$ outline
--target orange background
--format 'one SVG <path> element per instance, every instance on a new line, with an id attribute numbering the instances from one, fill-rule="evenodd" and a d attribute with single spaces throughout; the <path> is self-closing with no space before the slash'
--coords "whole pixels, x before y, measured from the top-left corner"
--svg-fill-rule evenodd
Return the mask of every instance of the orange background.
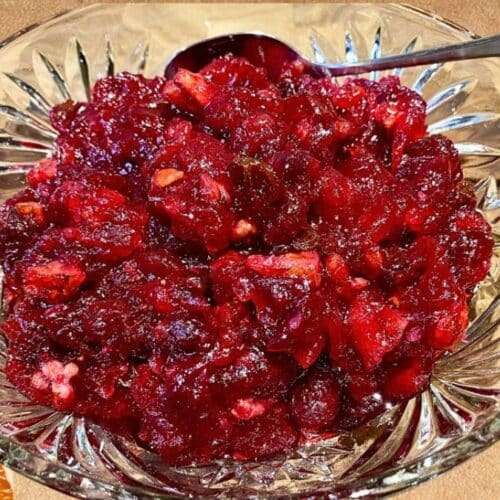
<path id="1" fill-rule="evenodd" d="M 440 477 L 394 497 L 398 500 L 425 500 L 429 499 L 450 500 L 500 500 L 500 442 L 489 449 Z M 486 35 L 500 32 L 500 0 L 405 0 L 409 4 L 430 10 L 461 25 L 481 35 Z M 49 18 L 60 12 L 95 3 L 87 0 L 0 0 L 0 40 L 22 28 Z M 67 497 L 8 471 L 7 476 L 11 483 L 15 500 L 61 500 Z M 6 500 L 11 497 L 5 486 L 3 476 L 0 472 L 0 500 Z"/>

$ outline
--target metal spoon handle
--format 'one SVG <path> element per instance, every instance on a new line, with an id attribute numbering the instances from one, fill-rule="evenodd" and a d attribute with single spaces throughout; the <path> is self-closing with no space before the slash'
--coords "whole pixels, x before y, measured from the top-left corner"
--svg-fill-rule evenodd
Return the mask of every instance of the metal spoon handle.
<path id="1" fill-rule="evenodd" d="M 327 68 L 332 76 L 338 76 L 358 74 L 364 73 L 376 70 L 384 70 L 397 68 L 432 64 L 440 62 L 492 57 L 496 57 L 500 56 L 500 35 L 481 38 L 473 41 L 418 51 L 408 54 L 389 56 L 367 61 L 362 61 L 348 64 L 318 64 L 317 67 Z"/>

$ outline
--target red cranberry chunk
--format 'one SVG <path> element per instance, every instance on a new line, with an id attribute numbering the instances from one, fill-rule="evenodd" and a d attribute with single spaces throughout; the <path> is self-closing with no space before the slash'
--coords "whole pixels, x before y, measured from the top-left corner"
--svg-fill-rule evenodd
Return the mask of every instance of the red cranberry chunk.
<path id="1" fill-rule="evenodd" d="M 257 67 L 252 64 L 247 60 L 240 57 L 225 56 L 214 60 L 204 67 L 202 73 L 208 80 L 219 85 L 235 86 L 240 87 L 249 87 L 255 89 L 263 89 L 269 87 L 270 83 L 263 68 Z"/>
<path id="2" fill-rule="evenodd" d="M 300 428 L 305 430 L 320 431 L 332 426 L 338 413 L 341 402 L 340 397 L 340 388 L 333 373 L 320 370 L 314 370 L 307 373 L 306 377 L 293 388 L 291 405 L 292 409 L 292 413 Z"/>
<path id="3" fill-rule="evenodd" d="M 285 452 L 291 449 L 297 441 L 297 435 L 294 429 L 285 409 L 280 406 L 275 406 L 272 410 L 260 417 L 240 422 L 235 432 L 236 433 L 232 455 L 235 459 L 244 460 L 262 458 Z"/>
<path id="4" fill-rule="evenodd" d="M 354 301 L 350 316 L 350 323 L 352 342 L 360 356 L 366 369 L 371 370 L 381 362 L 384 355 L 396 347 L 399 342 L 408 323 L 404 314 L 393 307 L 379 302 L 376 297 L 372 297 L 368 294 L 362 294 Z"/>
<path id="5" fill-rule="evenodd" d="M 485 277 L 490 267 L 490 261 L 493 243 L 489 231 L 489 226 L 480 213 L 474 210 L 467 209 L 463 209 L 458 211 L 452 216 L 451 223 L 443 236 L 450 260 L 453 264 L 453 270 L 458 282 L 466 289 L 468 290 Z"/>
<path id="6" fill-rule="evenodd" d="M 225 399 L 236 402 L 239 397 L 274 397 L 284 393 L 296 374 L 294 367 L 287 359 L 265 354 L 259 349 L 254 348 L 243 350 L 237 359 L 220 371 L 217 376 L 217 389 Z"/>
<path id="7" fill-rule="evenodd" d="M 41 184 L 49 181 L 54 178 L 57 174 L 57 161 L 50 159 L 44 159 L 39 162 L 38 165 L 28 172 L 27 177 L 28 182 L 31 187 L 35 187 Z"/>
<path id="8" fill-rule="evenodd" d="M 402 399 L 409 398 L 426 389 L 430 381 L 429 363 L 421 359 L 416 358 L 414 359 L 409 359 L 398 366 L 388 371 L 386 380 L 383 389 L 385 395 L 394 399 Z"/>
<path id="9" fill-rule="evenodd" d="M 37 265 L 29 267 L 25 272 L 23 281 L 24 285 L 24 289 L 26 293 L 50 302 L 59 302 L 67 299 L 76 293 L 81 284 L 85 281 L 85 273 L 80 265 L 58 261 L 52 261 L 45 264 Z"/>

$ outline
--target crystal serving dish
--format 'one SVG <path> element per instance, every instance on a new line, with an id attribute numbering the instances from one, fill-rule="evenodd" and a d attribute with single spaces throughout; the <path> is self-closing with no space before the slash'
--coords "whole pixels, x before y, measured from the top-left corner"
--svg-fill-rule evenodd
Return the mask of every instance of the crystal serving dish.
<path id="1" fill-rule="evenodd" d="M 49 408 L 33 405 L 9 383 L 4 374 L 5 342 L 0 339 L 0 458 L 7 466 L 38 481 L 72 495 L 96 498 L 125 498 L 205 496 L 231 497 L 308 496 L 360 497 L 388 494 L 418 483 L 443 472 L 482 450 L 500 437 L 500 333 L 499 329 L 500 249 L 500 201 L 497 196 L 496 178 L 500 175 L 500 105 L 500 61 L 489 59 L 395 70 L 405 84 L 420 92 L 428 102 L 428 132 L 446 134 L 456 142 L 466 177 L 474 183 L 478 208 L 492 225 L 496 244 L 489 275 L 475 290 L 470 310 L 470 324 L 463 343 L 437 364 L 429 389 L 411 400 L 393 407 L 363 427 L 302 447 L 289 455 L 247 464 L 224 460 L 201 467 L 171 467 L 137 444 L 111 434 L 86 419 L 60 413 Z M 6 199 L 22 186 L 25 171 L 50 153 L 55 136 L 47 115 L 51 106 L 66 99 L 87 100 L 92 83 L 99 77 L 125 70 L 152 75 L 161 74 L 172 53 L 198 40 L 231 32 L 262 31 L 280 38 L 317 62 L 372 57 L 472 39 L 473 33 L 428 13 L 396 5 L 322 4 L 195 4 L 123 5 L 95 6 L 67 13 L 46 23 L 17 34 L 0 45 L 0 197 Z"/>

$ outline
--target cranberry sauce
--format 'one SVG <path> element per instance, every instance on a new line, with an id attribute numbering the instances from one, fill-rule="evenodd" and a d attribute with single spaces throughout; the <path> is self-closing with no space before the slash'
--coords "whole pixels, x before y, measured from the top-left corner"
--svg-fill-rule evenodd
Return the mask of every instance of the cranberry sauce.
<path id="1" fill-rule="evenodd" d="M 427 387 L 435 360 L 461 340 L 468 321 L 468 303 L 473 287 L 487 274 L 492 250 L 491 229 L 475 208 L 474 196 L 463 178 L 456 149 L 445 136 L 426 136 L 426 105 L 420 96 L 390 76 L 377 82 L 354 78 L 338 86 L 331 78 L 314 78 L 296 61 L 274 64 L 272 73 L 242 57 L 223 56 L 212 61 L 196 74 L 182 68 L 170 79 L 121 74 L 97 81 L 89 103 L 66 102 L 52 109 L 51 121 L 58 134 L 54 158 L 43 160 L 27 174 L 27 187 L 0 207 L 0 255 L 5 273 L 3 334 L 8 338 L 8 378 L 35 402 L 88 417 L 121 434 L 133 437 L 172 464 L 203 463 L 226 455 L 245 461 L 291 450 L 306 438 L 353 428 L 385 409 L 385 404 L 412 397 Z"/>

